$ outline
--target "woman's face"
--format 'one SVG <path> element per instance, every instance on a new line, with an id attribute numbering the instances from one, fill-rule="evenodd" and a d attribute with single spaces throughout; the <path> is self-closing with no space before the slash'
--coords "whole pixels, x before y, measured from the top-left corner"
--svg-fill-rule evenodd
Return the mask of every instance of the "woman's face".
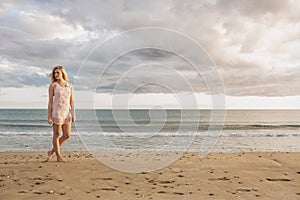
<path id="1" fill-rule="evenodd" d="M 57 68 L 54 72 L 54 76 L 56 80 L 58 80 L 62 79 L 62 72 L 58 69 Z"/>

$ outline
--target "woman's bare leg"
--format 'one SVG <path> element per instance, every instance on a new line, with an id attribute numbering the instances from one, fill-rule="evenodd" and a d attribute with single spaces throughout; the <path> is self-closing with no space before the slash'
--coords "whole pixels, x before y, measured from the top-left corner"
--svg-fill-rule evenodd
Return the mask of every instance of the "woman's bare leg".
<path id="1" fill-rule="evenodd" d="M 59 140 L 59 144 L 58 142 L 59 147 L 63 145 L 66 140 L 69 139 L 71 130 L 71 124 L 63 124 L 62 127 L 63 131 L 63 135 L 62 136 Z M 58 157 L 57 155 L 57 161 L 60 162 L 68 162 L 65 160 L 60 156 Z"/>
<path id="2" fill-rule="evenodd" d="M 60 162 L 66 162 L 62 157 L 60 153 L 60 145 L 59 141 L 60 131 L 62 127 L 61 125 L 53 125 L 53 148 L 55 153 L 57 157 L 57 161 Z"/>
<path id="3" fill-rule="evenodd" d="M 63 135 L 59 138 L 59 147 L 61 147 L 64 143 L 66 140 L 70 138 L 71 128 L 71 124 L 63 124 L 62 127 L 63 131 Z M 48 159 L 46 160 L 50 160 L 54 154 L 55 152 L 54 146 L 53 144 L 53 149 L 50 151 L 48 151 Z"/>
<path id="4" fill-rule="evenodd" d="M 60 131 L 62 127 L 63 126 L 59 125 L 53 124 L 53 138 L 52 142 L 53 144 L 53 148 L 52 150 L 48 152 L 48 157 L 46 161 L 46 162 L 50 160 L 52 157 L 55 152 L 56 154 L 58 163 L 59 162 L 66 162 L 62 157 L 60 153 L 60 142 L 59 142 L 60 140 L 59 135 L 60 137 Z"/>
<path id="5" fill-rule="evenodd" d="M 50 161 L 50 160 L 54 154 L 55 153 L 55 149 L 57 149 L 57 140 L 60 134 L 60 132 L 61 126 L 59 125 L 54 124 L 52 125 L 53 129 L 53 136 L 52 141 L 53 147 L 51 151 L 48 151 L 48 158 L 44 161 L 46 162 Z"/>
<path id="6" fill-rule="evenodd" d="M 66 140 L 68 140 L 70 138 L 71 128 L 71 124 L 63 124 L 62 126 L 63 134 L 61 138 L 60 137 L 59 142 L 60 146 L 62 146 Z"/>

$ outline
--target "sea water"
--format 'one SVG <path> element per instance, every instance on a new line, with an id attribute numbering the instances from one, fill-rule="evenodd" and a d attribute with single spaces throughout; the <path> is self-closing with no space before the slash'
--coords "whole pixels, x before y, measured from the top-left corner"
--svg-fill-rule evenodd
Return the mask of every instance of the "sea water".
<path id="1" fill-rule="evenodd" d="M 76 110 L 77 116 L 76 122 L 72 124 L 71 138 L 63 145 L 62 150 L 75 151 L 178 151 L 187 151 L 236 152 L 261 151 L 287 151 L 291 152 L 300 151 L 300 110 L 228 110 L 220 112 L 216 112 L 212 110 L 182 110 L 178 109 L 162 110 L 137 109 L 125 110 L 116 110 L 102 109 L 100 110 Z M 45 151 L 51 149 L 52 135 L 52 126 L 47 123 L 47 109 L 0 109 L 0 151 Z"/>

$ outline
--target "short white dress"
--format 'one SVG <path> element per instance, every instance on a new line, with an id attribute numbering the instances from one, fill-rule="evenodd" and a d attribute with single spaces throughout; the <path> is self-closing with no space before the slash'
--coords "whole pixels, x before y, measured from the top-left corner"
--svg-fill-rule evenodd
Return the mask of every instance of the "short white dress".
<path id="1" fill-rule="evenodd" d="M 69 82 L 66 82 L 66 84 L 64 87 L 59 84 L 60 83 L 54 82 L 55 86 L 54 90 L 54 94 L 52 108 L 52 118 L 53 124 L 68 124 L 72 122 L 72 117 L 70 111 L 70 103 L 71 91 L 71 87 Z"/>

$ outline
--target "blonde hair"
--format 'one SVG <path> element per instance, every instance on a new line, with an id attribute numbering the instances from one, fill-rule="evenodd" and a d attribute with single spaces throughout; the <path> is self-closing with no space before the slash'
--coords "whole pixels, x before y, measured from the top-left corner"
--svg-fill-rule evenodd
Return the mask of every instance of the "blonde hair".
<path id="1" fill-rule="evenodd" d="M 67 74 L 63 66 L 55 66 L 52 70 L 52 71 L 49 76 L 51 79 L 51 83 L 55 82 L 56 80 L 54 75 L 54 71 L 57 69 L 59 69 L 62 73 L 62 77 L 66 82 L 67 80 Z"/>

